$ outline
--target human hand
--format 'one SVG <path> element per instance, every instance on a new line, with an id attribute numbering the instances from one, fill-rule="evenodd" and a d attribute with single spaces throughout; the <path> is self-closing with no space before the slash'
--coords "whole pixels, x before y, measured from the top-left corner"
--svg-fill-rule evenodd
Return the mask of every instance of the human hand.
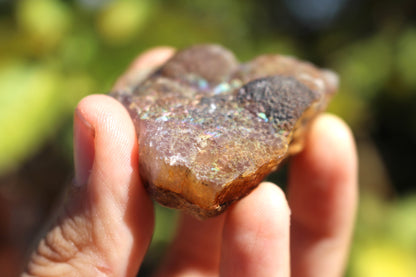
<path id="1" fill-rule="evenodd" d="M 357 169 L 356 152 L 351 132 L 341 120 L 332 115 L 321 115 L 315 120 L 307 137 L 304 151 L 292 158 L 289 175 L 289 186 L 287 199 L 280 188 L 270 183 L 263 183 L 245 198 L 231 206 L 224 214 L 214 218 L 200 221 L 185 214 L 181 215 L 177 233 L 155 276 L 342 276 L 349 249 L 357 199 Z M 135 130 L 129 115 L 122 105 L 108 96 L 95 95 L 84 98 L 78 105 L 74 115 L 75 182 L 53 225 L 40 241 L 31 256 L 23 276 L 135 276 L 149 246 L 153 231 L 154 219 L 152 202 L 140 181 L 138 169 L 138 148 Z M 158 48 L 141 55 L 115 85 L 117 89 L 135 82 L 137 77 L 164 62 L 174 51 L 169 48 Z"/>

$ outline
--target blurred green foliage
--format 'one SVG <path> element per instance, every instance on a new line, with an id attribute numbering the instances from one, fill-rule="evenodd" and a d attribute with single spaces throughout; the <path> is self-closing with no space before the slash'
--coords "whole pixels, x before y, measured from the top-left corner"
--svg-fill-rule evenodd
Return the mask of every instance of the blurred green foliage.
<path id="1" fill-rule="evenodd" d="M 0 1 L 0 176 L 18 178 L 22 167 L 35 162 L 34 157 L 50 143 L 60 152 L 69 165 L 72 158 L 72 113 L 78 101 L 87 94 L 108 92 L 115 81 L 137 54 L 148 48 L 159 45 L 169 45 L 180 48 L 191 44 L 209 42 L 222 44 L 234 51 L 242 61 L 262 53 L 268 52 L 294 55 L 337 71 L 341 78 L 340 92 L 331 104 L 330 110 L 344 118 L 353 127 L 360 150 L 362 197 L 352 257 L 349 265 L 348 276 L 416 276 L 416 199 L 414 195 L 413 169 L 416 152 L 416 36 L 415 14 L 408 11 L 416 10 L 413 1 L 332 1 L 340 4 L 338 14 L 320 20 L 316 25 L 293 14 L 283 1 L 261 0 L 257 1 L 219 0 L 203 1 L 177 0 L 129 0 L 113 1 L 75 0 L 69 1 L 47 0 L 22 0 L 18 1 Z M 175 217 L 172 211 L 157 207 L 157 226 L 154 241 L 158 244 L 168 243 Z M 387 176 L 379 182 L 376 176 Z M 368 142 L 375 151 L 368 151 Z M 72 170 L 68 165 L 68 177 Z"/>
<path id="2" fill-rule="evenodd" d="M 416 270 L 416 223 L 415 219 L 416 203 L 416 199 L 415 195 L 407 197 L 390 203 L 386 203 L 373 195 L 365 194 L 362 197 L 351 259 L 349 276 L 364 277 L 386 277 L 390 276 L 411 277 L 415 276 Z"/>

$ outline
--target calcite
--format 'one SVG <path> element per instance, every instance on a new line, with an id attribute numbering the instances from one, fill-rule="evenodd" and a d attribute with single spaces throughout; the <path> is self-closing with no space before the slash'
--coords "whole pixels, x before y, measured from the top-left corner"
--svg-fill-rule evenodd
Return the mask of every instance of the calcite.
<path id="1" fill-rule="evenodd" d="M 183 210 L 201 218 L 215 216 L 224 211 L 229 205 L 245 196 L 254 188 L 271 172 L 277 169 L 284 159 L 302 149 L 304 135 L 310 122 L 319 113 L 325 109 L 330 98 L 336 92 L 338 80 L 336 74 L 328 70 L 319 69 L 307 62 L 300 61 L 294 58 L 280 55 L 262 55 L 248 62 L 240 64 L 229 50 L 217 45 L 198 45 L 178 52 L 169 60 L 145 79 L 139 81 L 134 85 L 111 93 L 127 108 L 134 122 L 138 136 L 140 176 L 150 195 L 157 201 L 166 206 Z"/>

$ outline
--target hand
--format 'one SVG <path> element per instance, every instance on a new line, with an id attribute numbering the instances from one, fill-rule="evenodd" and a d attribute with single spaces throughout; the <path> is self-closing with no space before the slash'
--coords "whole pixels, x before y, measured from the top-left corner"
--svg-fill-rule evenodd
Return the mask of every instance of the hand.
<path id="1" fill-rule="evenodd" d="M 341 120 L 332 115 L 322 115 L 315 120 L 307 137 L 304 151 L 292 159 L 289 176 L 288 201 L 280 188 L 270 183 L 263 183 L 248 196 L 230 207 L 227 212 L 215 218 L 200 221 L 182 213 L 176 236 L 155 276 L 342 276 L 348 254 L 357 200 L 357 169 L 356 152 L 351 132 Z M 74 115 L 75 182 L 53 225 L 38 244 L 27 265 L 24 276 L 135 276 L 146 252 L 152 236 L 154 221 L 152 202 L 140 182 L 138 167 L 138 146 L 133 123 L 124 107 L 109 96 L 93 95 L 85 98 L 79 103 Z M 146 70 L 156 67 L 172 55 L 173 50 L 169 48 L 157 48 L 142 55 L 116 84 L 117 88 L 129 85 Z"/>

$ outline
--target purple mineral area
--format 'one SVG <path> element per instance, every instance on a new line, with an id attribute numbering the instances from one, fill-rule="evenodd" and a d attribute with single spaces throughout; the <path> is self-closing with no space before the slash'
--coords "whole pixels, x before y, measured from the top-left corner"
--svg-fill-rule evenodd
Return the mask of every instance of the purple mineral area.
<path id="1" fill-rule="evenodd" d="M 337 89 L 337 75 L 331 71 L 319 69 L 309 63 L 300 61 L 294 58 L 278 55 L 262 55 L 246 63 L 239 64 L 231 52 L 217 45 L 197 45 L 179 52 L 148 77 L 132 87 L 126 88 L 112 93 L 128 110 L 134 122 L 138 136 L 139 150 L 139 163 L 141 178 L 152 197 L 163 205 L 184 210 L 200 218 L 210 217 L 221 213 L 233 202 L 242 198 L 254 188 L 287 157 L 301 151 L 303 138 L 309 124 L 314 117 L 326 108 L 328 101 Z"/>

